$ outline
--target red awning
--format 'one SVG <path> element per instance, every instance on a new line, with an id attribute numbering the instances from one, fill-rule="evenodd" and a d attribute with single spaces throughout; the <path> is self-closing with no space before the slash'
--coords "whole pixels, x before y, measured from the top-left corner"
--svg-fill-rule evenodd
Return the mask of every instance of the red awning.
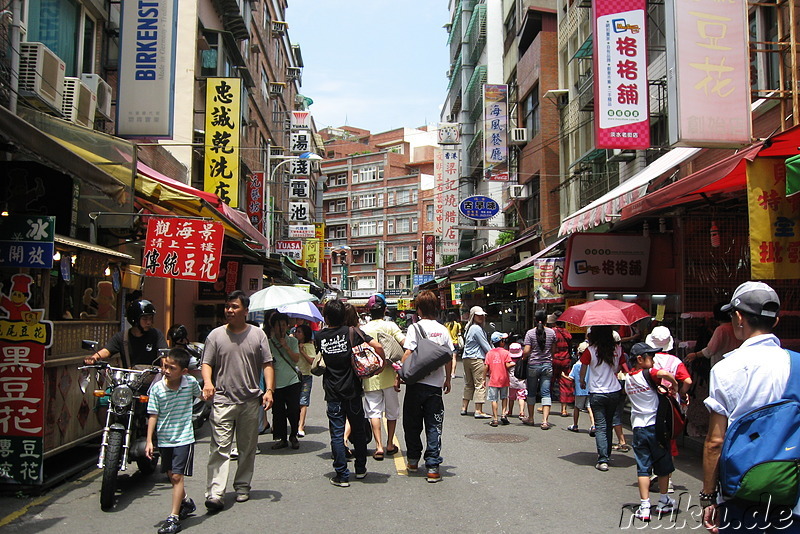
<path id="1" fill-rule="evenodd" d="M 754 144 L 674 183 L 646 195 L 623 208 L 621 214 L 623 219 L 665 208 L 698 200 L 704 195 L 742 190 L 746 188 L 746 161 L 752 161 L 757 157 L 788 157 L 800 153 L 800 126 L 796 126 L 766 140 Z"/>
<path id="2" fill-rule="evenodd" d="M 196 197 L 207 203 L 210 208 L 219 213 L 241 232 L 246 237 L 264 247 L 268 249 L 268 240 L 251 223 L 246 214 L 229 206 L 212 193 L 205 192 L 194 188 L 189 185 L 171 178 L 151 168 L 140 161 L 136 169 L 140 174 L 166 186 Z"/>

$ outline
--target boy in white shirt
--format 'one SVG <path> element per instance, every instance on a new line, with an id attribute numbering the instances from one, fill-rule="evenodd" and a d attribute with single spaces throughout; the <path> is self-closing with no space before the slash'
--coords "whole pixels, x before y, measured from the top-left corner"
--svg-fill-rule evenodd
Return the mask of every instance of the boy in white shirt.
<path id="1" fill-rule="evenodd" d="M 658 514 L 671 512 L 677 503 L 667 495 L 670 474 L 675 470 L 670 449 L 659 443 L 656 437 L 655 425 L 659 399 L 654 385 L 666 380 L 677 390 L 678 384 L 674 376 L 666 370 L 655 370 L 653 356 L 660 350 L 645 343 L 637 343 L 632 348 L 627 361 L 631 370 L 625 384 L 625 389 L 631 404 L 631 424 L 634 433 L 633 446 L 637 466 L 638 484 L 641 502 L 634 517 L 646 522 L 650 522 L 650 470 L 658 477 L 660 497 L 655 509 Z"/>

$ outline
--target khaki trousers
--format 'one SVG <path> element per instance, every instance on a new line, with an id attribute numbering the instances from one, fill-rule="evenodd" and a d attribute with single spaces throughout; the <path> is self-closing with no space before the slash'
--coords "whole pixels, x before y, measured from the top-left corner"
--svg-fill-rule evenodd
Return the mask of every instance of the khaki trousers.
<path id="1" fill-rule="evenodd" d="M 473 400 L 474 396 L 474 402 L 479 404 L 485 402 L 486 396 L 486 390 L 484 380 L 484 369 L 485 363 L 483 359 L 471 358 L 466 358 L 462 360 L 464 371 L 464 380 L 465 384 L 463 394 L 463 400 Z"/>
<path id="2" fill-rule="evenodd" d="M 254 466 L 258 435 L 258 418 L 262 399 L 258 397 L 242 404 L 227 404 L 215 403 L 210 416 L 211 432 L 210 450 L 207 471 L 207 498 L 223 498 L 226 490 L 229 472 L 231 451 L 235 432 L 238 457 L 233 486 L 237 493 L 249 493 L 254 472 Z"/>

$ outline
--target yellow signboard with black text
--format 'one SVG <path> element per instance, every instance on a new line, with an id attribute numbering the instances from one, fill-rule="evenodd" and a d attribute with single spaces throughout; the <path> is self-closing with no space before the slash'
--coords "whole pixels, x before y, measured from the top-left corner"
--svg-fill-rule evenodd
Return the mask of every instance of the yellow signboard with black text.
<path id="1" fill-rule="evenodd" d="M 239 160 L 241 117 L 240 105 L 241 101 L 241 80 L 237 78 L 207 78 L 205 137 L 205 146 L 204 191 L 215 194 L 231 207 L 237 207 L 239 196 Z"/>

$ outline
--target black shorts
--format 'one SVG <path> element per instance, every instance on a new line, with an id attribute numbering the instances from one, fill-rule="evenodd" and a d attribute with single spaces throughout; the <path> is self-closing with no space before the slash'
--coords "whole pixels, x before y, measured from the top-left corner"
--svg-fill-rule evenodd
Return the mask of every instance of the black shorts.
<path id="1" fill-rule="evenodd" d="M 185 476 L 192 476 L 193 472 L 194 446 L 194 443 L 175 447 L 159 447 L 161 458 L 162 473 L 170 471 L 177 474 L 181 474 Z"/>

